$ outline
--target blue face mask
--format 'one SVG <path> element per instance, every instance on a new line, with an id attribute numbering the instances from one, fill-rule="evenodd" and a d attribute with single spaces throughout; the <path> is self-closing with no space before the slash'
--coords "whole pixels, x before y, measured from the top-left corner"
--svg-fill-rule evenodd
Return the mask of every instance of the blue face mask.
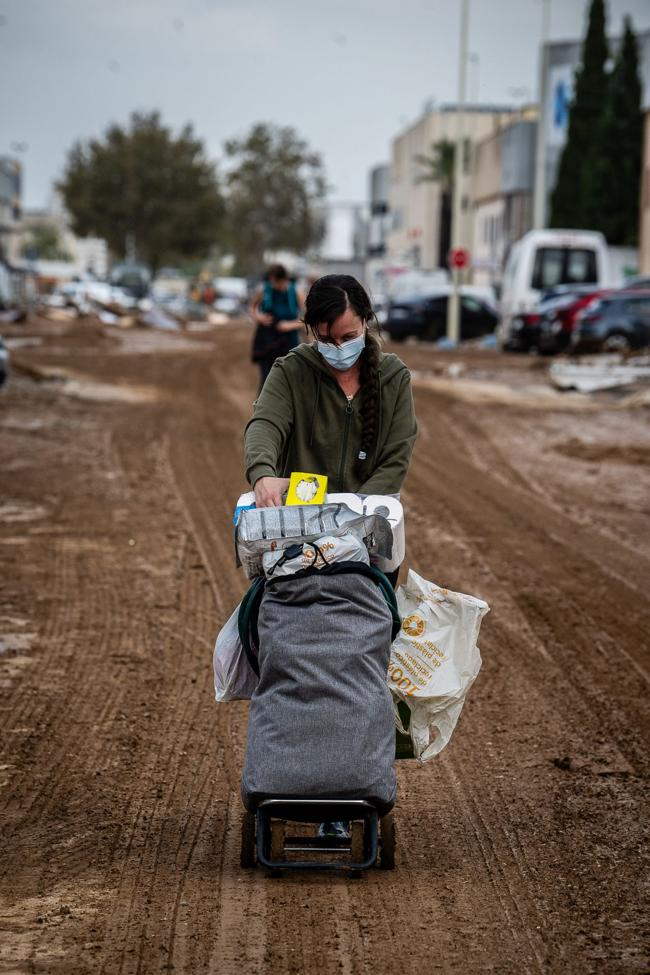
<path id="1" fill-rule="evenodd" d="M 360 336 L 343 343 L 339 346 L 329 343 L 317 341 L 317 345 L 318 351 L 328 364 L 339 371 L 345 371 L 352 367 L 358 360 L 365 346 L 365 333 Z"/>

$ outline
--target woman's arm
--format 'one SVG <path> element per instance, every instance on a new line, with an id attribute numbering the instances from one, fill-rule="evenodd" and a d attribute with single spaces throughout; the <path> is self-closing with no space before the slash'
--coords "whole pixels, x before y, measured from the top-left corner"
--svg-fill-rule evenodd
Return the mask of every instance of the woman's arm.
<path id="1" fill-rule="evenodd" d="M 273 315 L 258 311 L 259 306 L 262 300 L 264 288 L 260 286 L 256 289 L 248 309 L 251 317 L 256 324 L 266 325 L 267 326 L 273 324 Z"/>
<path id="2" fill-rule="evenodd" d="M 405 369 L 400 381 L 400 389 L 386 440 L 379 453 L 374 470 L 357 491 L 361 494 L 395 494 L 400 490 L 407 473 L 417 433 L 417 426 L 412 395 L 410 374 Z"/>
<path id="3" fill-rule="evenodd" d="M 256 502 L 262 507 L 282 504 L 281 495 L 288 485 L 288 480 L 278 476 L 281 472 L 280 467 L 287 443 L 293 430 L 293 400 L 290 388 L 281 363 L 276 363 L 271 370 L 262 390 L 254 405 L 253 417 L 246 426 L 244 447 L 246 476 L 256 494 Z"/>
<path id="4" fill-rule="evenodd" d="M 286 332 L 304 328 L 304 324 L 300 317 L 290 321 L 285 320 L 277 322 L 276 327 L 279 332 Z M 298 310 L 299 316 L 302 315 L 304 310 L 305 295 L 300 289 L 296 289 L 296 294 L 298 305 Z"/>

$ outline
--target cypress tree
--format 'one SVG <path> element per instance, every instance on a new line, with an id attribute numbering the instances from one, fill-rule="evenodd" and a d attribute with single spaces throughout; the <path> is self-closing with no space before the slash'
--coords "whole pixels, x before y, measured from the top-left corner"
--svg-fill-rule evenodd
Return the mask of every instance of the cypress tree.
<path id="1" fill-rule="evenodd" d="M 628 17 L 626 17 L 623 37 L 610 79 L 608 95 L 600 125 L 591 170 L 585 183 L 589 198 L 587 204 L 591 227 L 602 231 L 610 245 L 635 246 L 638 241 L 639 205 L 642 158 L 643 120 L 641 105 L 642 93 L 637 42 Z"/>
<path id="2" fill-rule="evenodd" d="M 587 226 L 585 174 L 592 159 L 598 137 L 598 128 L 606 98 L 608 79 L 605 66 L 608 58 L 608 50 L 605 29 L 605 0 L 592 0 L 589 13 L 588 27 L 582 51 L 582 62 L 575 75 L 574 96 L 570 111 L 567 141 L 561 156 L 556 184 L 551 197 L 551 227 L 581 228 Z"/>

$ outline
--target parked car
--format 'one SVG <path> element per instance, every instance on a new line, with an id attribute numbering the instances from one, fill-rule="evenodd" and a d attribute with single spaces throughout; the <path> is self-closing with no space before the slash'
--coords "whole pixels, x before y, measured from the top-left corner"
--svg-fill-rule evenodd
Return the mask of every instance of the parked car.
<path id="1" fill-rule="evenodd" d="M 529 323 L 526 316 L 537 315 L 537 306 L 544 293 L 563 285 L 574 287 L 593 286 L 595 290 L 615 286 L 614 276 L 606 242 L 602 234 L 590 231 L 570 230 L 533 230 L 524 235 L 511 249 L 504 272 L 501 297 L 501 319 L 499 327 L 499 339 L 504 348 L 519 348 L 519 338 L 516 334 L 521 328 L 522 321 L 526 324 L 539 324 L 533 319 Z"/>
<path id="2" fill-rule="evenodd" d="M 382 327 L 394 341 L 402 341 L 409 337 L 416 337 L 424 340 L 435 341 L 445 336 L 447 324 L 448 289 L 427 295 L 421 294 L 391 300 L 386 311 L 386 317 Z M 481 297 L 461 292 L 460 337 L 462 341 L 494 332 L 498 319 L 496 308 Z"/>
<path id="3" fill-rule="evenodd" d="M 617 292 L 611 292 L 590 302 L 577 316 L 575 328 L 572 335 L 571 343 L 573 351 L 601 351 L 616 352 L 640 349 L 650 345 L 650 291 L 622 290 Z"/>
<path id="4" fill-rule="evenodd" d="M 113 265 L 110 275 L 110 283 L 122 289 L 136 299 L 140 299 L 144 298 L 148 295 L 151 283 L 151 273 L 148 268 L 143 265 L 125 263 Z"/>
<path id="5" fill-rule="evenodd" d="M 0 388 L 4 385 L 8 378 L 9 364 L 9 353 L 1 337 L 0 340 Z"/>
<path id="6" fill-rule="evenodd" d="M 589 285 L 571 288 L 565 286 L 552 289 L 542 299 L 533 312 L 515 317 L 509 347 L 513 350 L 527 351 L 536 350 L 544 354 L 552 354 L 564 351 L 569 347 L 576 317 L 580 310 L 596 297 L 606 292 Z"/>

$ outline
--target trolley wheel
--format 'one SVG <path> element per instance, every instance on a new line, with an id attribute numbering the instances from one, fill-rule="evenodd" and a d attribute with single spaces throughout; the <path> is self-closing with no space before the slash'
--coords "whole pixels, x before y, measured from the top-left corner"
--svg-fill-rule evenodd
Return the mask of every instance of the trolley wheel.
<path id="1" fill-rule="evenodd" d="M 241 836 L 240 861 L 240 866 L 245 869 L 254 867 L 256 862 L 255 850 L 256 838 L 256 818 L 254 814 L 249 812 L 245 812 L 242 819 Z"/>
<path id="2" fill-rule="evenodd" d="M 380 868 L 386 870 L 391 870 L 395 868 L 395 846 L 396 846 L 394 817 L 391 811 L 385 816 L 380 819 Z"/>
<path id="3" fill-rule="evenodd" d="M 285 822 L 281 820 L 273 820 L 270 825 L 271 839 L 271 844 L 270 857 L 271 861 L 282 861 L 284 857 L 285 827 Z"/>
<path id="4" fill-rule="evenodd" d="M 364 823 L 359 821 L 353 821 L 351 824 L 351 838 L 350 853 L 352 862 L 359 863 L 363 862 L 365 858 L 364 853 Z"/>

